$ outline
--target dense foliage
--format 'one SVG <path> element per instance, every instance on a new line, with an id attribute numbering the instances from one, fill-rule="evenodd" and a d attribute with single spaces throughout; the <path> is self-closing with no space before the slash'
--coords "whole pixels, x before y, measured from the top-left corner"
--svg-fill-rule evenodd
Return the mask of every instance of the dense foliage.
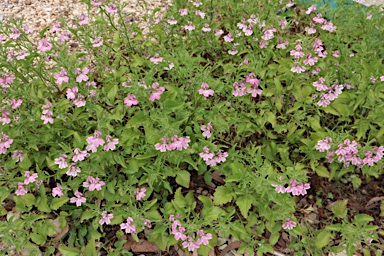
<path id="1" fill-rule="evenodd" d="M 19 20 L 3 21 L 0 27 L 0 83 L 2 87 L 0 151 L 0 217 L 1 255 L 28 250 L 29 255 L 52 255 L 59 251 L 64 255 L 95 255 L 99 252 L 110 255 L 130 255 L 123 247 L 128 238 L 153 242 L 163 251 L 176 244 L 186 251 L 207 255 L 222 239 L 240 241 L 239 253 L 252 252 L 262 255 L 279 251 L 296 255 L 320 255 L 345 249 L 349 256 L 356 252 L 381 254 L 384 231 L 376 220 L 384 215 L 383 199 L 377 195 L 371 203 L 370 213 L 351 210 L 347 196 L 334 199 L 330 205 L 323 200 L 326 193 L 318 184 L 327 181 L 357 192 L 364 183 L 381 178 L 383 173 L 384 135 L 384 22 L 383 13 L 377 6 L 361 10 L 360 4 L 338 0 L 339 8 L 331 10 L 324 6 L 300 6 L 275 14 L 284 6 L 262 0 L 207 0 L 192 2 L 178 0 L 144 17 L 150 25 L 145 33 L 121 11 L 124 6 L 116 1 L 88 1 L 83 3 L 99 11 L 97 17 L 85 12 L 73 24 L 62 21 L 40 32 L 40 41 L 31 41 L 29 35 L 32 31 Z M 46 38 L 47 29 L 55 34 Z M 328 204 L 326 215 L 322 210 Z"/>

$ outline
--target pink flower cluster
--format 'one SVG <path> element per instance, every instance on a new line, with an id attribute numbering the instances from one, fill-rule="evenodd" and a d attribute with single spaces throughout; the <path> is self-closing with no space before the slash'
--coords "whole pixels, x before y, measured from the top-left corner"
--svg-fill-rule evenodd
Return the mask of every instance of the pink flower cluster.
<path id="1" fill-rule="evenodd" d="M 202 135 L 207 138 L 210 138 L 212 134 L 211 133 L 213 128 L 211 123 L 210 121 L 207 125 L 203 125 L 201 126 L 201 130 L 203 131 Z"/>
<path id="2" fill-rule="evenodd" d="M 66 70 L 62 69 L 60 72 L 54 74 L 54 78 L 56 79 L 56 83 L 59 85 L 60 85 L 64 82 L 68 82 L 69 80 L 69 78 L 68 78 Z"/>
<path id="3" fill-rule="evenodd" d="M 149 100 L 153 102 L 153 101 L 157 100 L 161 100 L 160 99 L 161 94 L 165 91 L 165 87 L 160 87 L 160 85 L 156 82 L 152 84 L 152 89 L 156 90 L 150 93 L 150 95 Z"/>
<path id="4" fill-rule="evenodd" d="M 179 220 L 175 220 L 173 215 L 171 215 L 169 219 L 172 223 L 171 233 L 174 235 L 175 240 L 179 240 L 184 241 L 182 244 L 183 248 L 185 248 L 192 252 L 196 249 L 198 249 L 202 244 L 204 245 L 208 245 L 210 240 L 212 239 L 212 234 L 209 233 L 205 234 L 203 230 L 199 230 L 196 232 L 196 236 L 197 240 L 196 240 L 192 237 L 185 234 L 186 229 L 181 224 Z"/>
<path id="5" fill-rule="evenodd" d="M 327 151 L 326 157 L 331 164 L 334 160 L 334 156 L 338 156 L 337 160 L 341 163 L 344 163 L 344 167 L 348 168 L 350 164 L 354 165 L 361 168 L 366 164 L 372 166 L 383 158 L 384 154 L 384 146 L 376 147 L 371 151 L 366 151 L 364 159 L 358 156 L 359 151 L 358 150 L 358 145 L 356 141 L 352 141 L 352 142 L 348 139 L 344 140 L 344 142 L 339 144 L 336 151 L 330 150 L 331 148 L 332 139 L 328 137 L 322 140 L 319 140 L 315 148 L 321 152 Z"/>
<path id="6" fill-rule="evenodd" d="M 146 188 L 142 188 L 140 189 L 136 189 L 134 192 L 134 193 L 136 196 L 136 200 L 138 201 L 145 197 Z"/>
<path id="7" fill-rule="evenodd" d="M 250 73 L 249 75 L 244 78 L 246 78 L 245 82 L 243 81 L 235 82 L 233 86 L 234 88 L 232 95 L 237 97 L 238 96 L 244 96 L 247 94 L 251 94 L 252 97 L 257 97 L 257 95 L 261 95 L 262 93 L 262 91 L 258 86 L 260 82 L 261 81 L 255 77 L 257 76 L 253 73 Z M 246 83 L 250 83 L 250 87 L 248 88 L 247 89 Z"/>
<path id="8" fill-rule="evenodd" d="M 345 85 L 341 85 L 335 84 L 330 87 L 329 87 L 325 84 L 325 80 L 322 76 L 318 81 L 313 82 L 313 86 L 315 86 L 317 91 L 326 91 L 320 95 L 320 99 L 317 104 L 320 106 L 325 107 L 327 106 L 341 94 L 344 87 L 349 88 L 354 88 L 346 84 Z"/>
<path id="9" fill-rule="evenodd" d="M 35 174 L 32 174 L 28 171 L 26 171 L 24 175 L 25 177 L 25 179 L 23 183 L 18 183 L 18 188 L 16 192 L 14 193 L 18 196 L 20 196 L 25 194 L 28 192 L 28 188 L 27 190 L 26 185 L 31 184 L 29 183 L 34 183 L 38 177 L 38 174 L 34 173 Z"/>
<path id="10" fill-rule="evenodd" d="M 228 153 L 226 152 L 218 151 L 216 157 L 214 153 L 210 152 L 210 149 L 206 147 L 204 147 L 203 152 L 202 152 L 198 155 L 205 161 L 207 165 L 214 166 L 221 162 L 225 162 L 227 157 L 228 157 Z"/>
<path id="11" fill-rule="evenodd" d="M 87 142 L 88 144 L 86 148 L 86 150 L 94 152 L 97 152 L 97 148 L 105 144 L 105 141 L 101 138 L 101 134 L 100 131 L 96 130 L 95 129 L 94 136 L 87 137 Z M 107 144 L 103 147 L 105 151 L 114 150 L 119 141 L 117 138 L 112 139 L 112 136 L 108 135 L 106 137 Z"/>
<path id="12" fill-rule="evenodd" d="M 51 50 L 52 46 L 52 44 L 46 40 L 44 39 L 40 39 L 42 40 L 39 40 L 37 49 L 41 52 L 45 52 Z"/>
<path id="13" fill-rule="evenodd" d="M 83 187 L 89 188 L 90 191 L 96 190 L 99 191 L 102 189 L 101 187 L 106 184 L 104 183 L 106 182 L 100 181 L 100 179 L 96 177 L 97 178 L 91 177 L 93 176 L 88 176 L 87 181 L 85 182 L 83 182 Z"/>
<path id="14" fill-rule="evenodd" d="M 138 105 L 138 100 L 137 100 L 135 95 L 134 94 L 130 94 L 128 97 L 124 98 L 124 104 L 129 107 L 131 106 Z"/>
<path id="15" fill-rule="evenodd" d="M 214 93 L 215 92 L 211 89 L 209 89 L 209 85 L 207 83 L 203 82 L 201 85 L 201 89 L 198 90 L 198 92 L 199 94 L 205 96 L 203 97 L 208 97 L 213 95 Z"/>
<path id="16" fill-rule="evenodd" d="M 172 142 L 170 144 L 169 141 L 167 137 L 165 136 L 161 139 L 162 143 L 159 143 L 155 144 L 155 149 L 160 151 L 163 152 L 174 150 L 179 150 L 186 149 L 189 147 L 188 143 L 190 142 L 190 138 L 191 137 L 187 136 L 185 138 L 175 135 L 171 137 Z"/>
<path id="17" fill-rule="evenodd" d="M 54 121 L 52 117 L 53 115 L 53 113 L 50 108 L 52 107 L 52 103 L 48 102 L 48 103 L 42 106 L 43 111 L 42 112 L 41 120 L 45 121 L 44 122 L 44 124 L 51 123 L 49 124 L 53 124 L 53 120 Z"/>
<path id="18" fill-rule="evenodd" d="M 2 136 L 0 138 L 0 154 L 4 154 L 6 153 L 8 148 L 10 148 L 10 146 L 13 142 L 13 140 L 7 136 L 8 135 L 2 133 Z"/>
<path id="19" fill-rule="evenodd" d="M 136 232 L 136 227 L 133 223 L 133 219 L 130 217 L 128 217 L 126 221 L 126 223 L 122 223 L 120 226 L 122 230 L 125 230 L 125 233 L 129 234 L 130 233 L 135 234 Z"/>
<path id="20" fill-rule="evenodd" d="M 82 94 L 78 93 L 78 87 L 76 86 L 72 88 L 73 89 L 69 88 L 67 90 L 67 95 L 66 93 L 67 98 L 72 100 L 72 103 L 78 107 L 81 107 L 86 105 L 86 101 L 84 96 Z"/>
<path id="21" fill-rule="evenodd" d="M 310 184 L 308 183 L 302 184 L 304 183 L 297 182 L 296 180 L 292 180 L 291 179 L 290 184 L 286 189 L 284 185 L 278 185 L 273 183 L 272 186 L 276 188 L 275 191 L 278 193 L 292 193 L 292 195 L 296 196 L 301 195 L 305 195 L 307 194 L 307 190 L 310 188 Z"/>
<path id="22" fill-rule="evenodd" d="M 3 73 L 1 77 L 0 78 L 0 84 L 1 84 L 3 88 L 9 88 L 9 85 L 13 83 L 15 76 L 16 75 Z"/>

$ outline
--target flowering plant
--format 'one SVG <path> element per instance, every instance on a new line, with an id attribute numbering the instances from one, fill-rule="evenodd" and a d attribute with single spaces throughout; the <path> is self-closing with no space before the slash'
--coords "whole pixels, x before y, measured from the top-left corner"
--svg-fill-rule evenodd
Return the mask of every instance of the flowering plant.
<path id="1" fill-rule="evenodd" d="M 36 253 L 72 255 L 107 253 L 113 255 L 125 255 L 124 243 L 128 240 L 153 242 L 161 250 L 179 247 L 187 252 L 209 255 L 227 241 L 239 241 L 238 253 L 255 252 L 259 255 L 281 252 L 303 255 L 306 251 L 317 255 L 341 251 L 346 246 L 348 254 L 378 249 L 383 234 L 377 231 L 378 218 L 384 211 L 377 206 L 372 188 L 361 201 L 371 201 L 362 209 L 330 184 L 331 180 L 351 191 L 378 179 L 383 175 L 384 122 L 382 118 L 384 73 L 382 67 L 384 56 L 383 40 L 382 11 L 375 7 L 356 13 L 357 3 L 344 6 L 354 18 L 315 5 L 305 6 L 275 15 L 281 7 L 277 2 L 266 4 L 265 0 L 176 1 L 147 14 L 148 32 L 127 20 L 131 17 L 123 12 L 125 5 L 116 1 L 84 1 L 97 15 L 81 14 L 71 25 L 62 20 L 54 25 L 49 36 L 47 30 L 40 31 L 40 39 L 32 40 L 29 29 L 17 20 L 5 20 L 0 27 L 0 84 L 2 88 L 0 148 L 0 214 L 8 218 L 0 223 L 1 246 L 19 251 L 28 250 Z M 339 219 L 342 224 L 335 226 L 334 219 Z M 360 235 L 356 225 L 365 230 Z M 373 208 L 373 217 L 366 215 Z M 82 47 L 73 49 L 74 42 Z M 367 213 L 356 214 L 356 209 Z"/>

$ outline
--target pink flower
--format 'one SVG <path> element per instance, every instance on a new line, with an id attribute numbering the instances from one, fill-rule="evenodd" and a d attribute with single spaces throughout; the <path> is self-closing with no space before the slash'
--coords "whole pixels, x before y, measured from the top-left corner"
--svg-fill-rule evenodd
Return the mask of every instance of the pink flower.
<path id="1" fill-rule="evenodd" d="M 94 135 L 87 138 L 87 142 L 88 144 L 86 148 L 86 150 L 89 150 L 93 152 L 97 152 L 97 147 L 104 145 L 105 142 L 104 141 L 101 137 L 100 139 L 101 133 L 97 130 L 95 130 Z"/>
<path id="2" fill-rule="evenodd" d="M 161 139 L 163 143 L 159 143 L 155 144 L 155 148 L 156 150 L 160 150 L 160 152 L 166 152 L 166 151 L 168 147 L 168 138 L 165 136 Z"/>
<path id="3" fill-rule="evenodd" d="M 75 99 L 76 97 L 77 92 L 78 94 L 78 87 L 76 86 L 72 88 L 73 89 L 69 88 L 67 89 L 66 93 L 66 97 L 69 99 Z"/>
<path id="4" fill-rule="evenodd" d="M 232 93 L 233 96 L 244 96 L 246 93 L 246 87 L 244 82 L 235 82 L 233 86 L 234 87 L 234 91 Z"/>
<path id="5" fill-rule="evenodd" d="M 207 32 L 211 31 L 211 27 L 210 29 L 209 24 L 205 24 L 203 28 L 202 29 L 203 32 Z"/>
<path id="6" fill-rule="evenodd" d="M 87 80 L 89 79 L 87 75 L 85 74 L 88 74 L 89 70 L 88 68 L 84 68 L 83 70 L 80 70 L 80 68 L 76 68 L 75 71 L 78 76 L 77 75 L 76 82 L 88 81 Z"/>
<path id="7" fill-rule="evenodd" d="M 384 76 L 381 76 L 380 79 L 380 81 L 384 81 Z"/>
<path id="8" fill-rule="evenodd" d="M 22 183 L 18 183 L 18 188 L 16 192 L 14 193 L 18 196 L 21 196 L 26 194 L 27 192 L 28 194 L 28 189 L 26 188 L 26 184 Z"/>
<path id="9" fill-rule="evenodd" d="M 12 28 L 13 33 L 8 36 L 12 39 L 16 39 L 15 40 L 20 37 L 21 33 L 20 32 L 17 28 Z"/>
<path id="10" fill-rule="evenodd" d="M 63 196 L 62 188 L 59 184 L 55 184 L 57 185 L 56 187 L 52 189 L 52 196 L 54 197 L 58 196 L 59 197 Z"/>
<path id="11" fill-rule="evenodd" d="M 82 205 L 81 204 L 86 202 L 86 198 L 82 196 L 84 195 L 83 194 L 77 191 L 74 193 L 75 197 L 70 198 L 70 202 L 72 203 L 76 203 L 77 208 L 78 207 Z"/>
<path id="12" fill-rule="evenodd" d="M 319 140 L 316 146 L 315 147 L 318 151 L 323 152 L 328 150 L 332 147 L 331 146 L 332 139 L 328 137 L 322 140 Z"/>
<path id="13" fill-rule="evenodd" d="M 77 147 L 74 151 L 74 155 L 75 154 L 72 158 L 72 161 L 76 162 L 79 161 L 83 161 L 86 157 L 90 156 L 89 155 L 86 150 L 82 151 L 78 148 Z"/>
<path id="14" fill-rule="evenodd" d="M 60 85 L 64 82 L 68 82 L 69 80 L 69 78 L 68 78 L 66 70 L 62 69 L 59 73 L 55 73 L 54 76 L 55 80 L 56 78 L 56 82 L 59 86 Z"/>
<path id="15" fill-rule="evenodd" d="M 71 32 L 67 30 L 66 31 L 62 31 L 64 32 L 60 35 L 60 41 L 62 42 L 69 41 L 70 38 L 69 37 L 71 34 Z"/>
<path id="16" fill-rule="evenodd" d="M 135 225 L 132 224 L 133 220 L 131 217 L 128 217 L 126 221 L 128 222 L 126 223 L 122 223 L 120 226 L 123 231 L 125 228 L 125 233 L 129 234 L 130 233 L 134 233 L 132 234 L 136 233 L 136 229 Z"/>
<path id="17" fill-rule="evenodd" d="M 129 107 L 134 105 L 138 105 L 138 100 L 137 100 L 135 95 L 134 94 L 130 94 L 127 98 L 124 98 L 124 104 Z"/>
<path id="18" fill-rule="evenodd" d="M 318 81 L 313 82 L 313 86 L 315 86 L 317 91 L 327 91 L 329 89 L 328 86 L 325 85 L 324 82 L 325 84 L 325 79 L 322 77 L 320 77 Z"/>
<path id="19" fill-rule="evenodd" d="M 106 224 L 108 225 L 110 224 L 110 220 L 115 217 L 114 216 L 111 212 L 111 214 L 109 214 L 105 211 L 102 212 L 102 217 L 99 222 L 100 225 Z"/>
<path id="20" fill-rule="evenodd" d="M 311 53 L 308 53 L 305 60 L 304 59 L 304 64 L 312 66 L 318 61 L 318 58 L 316 57 L 312 57 Z"/>
<path id="21" fill-rule="evenodd" d="M 13 99 L 11 99 L 10 102 L 11 106 L 12 104 L 12 109 L 16 109 L 21 106 L 22 102 L 24 101 L 20 99 L 17 100 Z"/>
<path id="22" fill-rule="evenodd" d="M 286 188 L 284 186 L 280 185 L 278 185 L 273 183 L 271 184 L 274 188 L 275 186 L 275 191 L 278 193 L 284 193 L 286 192 Z"/>
<path id="23" fill-rule="evenodd" d="M 28 185 L 27 184 L 35 182 L 38 176 L 38 175 L 39 174 L 35 173 L 31 175 L 29 171 L 26 171 L 24 175 L 26 177 L 24 181 L 24 184 Z"/>
<path id="24" fill-rule="evenodd" d="M 203 20 L 206 14 L 202 12 L 199 10 L 198 9 L 195 13 L 196 15 L 201 17 Z"/>
<path id="25" fill-rule="evenodd" d="M 320 12 L 317 16 L 312 19 L 315 23 L 319 23 L 322 24 L 326 23 L 326 21 L 323 17 L 322 19 L 322 15 Z"/>
<path id="26" fill-rule="evenodd" d="M 86 182 L 83 182 L 83 186 L 87 188 L 89 188 L 90 191 L 96 190 L 100 191 L 101 190 L 103 185 L 105 185 L 105 182 L 99 180 L 101 179 L 97 178 L 94 178 L 90 176 L 89 175 Z"/>
<path id="27" fill-rule="evenodd" d="M 285 192 L 292 193 L 292 195 L 296 196 L 299 195 L 303 195 L 307 194 L 307 191 L 310 187 L 309 183 L 304 184 L 296 181 L 297 180 L 292 180 L 291 179 L 290 184 L 285 190 Z"/>
<path id="28" fill-rule="evenodd" d="M 74 164 L 71 164 L 66 173 L 69 177 L 70 176 L 76 177 L 77 175 L 77 173 L 81 172 L 81 169 L 80 168 L 75 165 L 77 164 L 72 163 Z"/>
<path id="29" fill-rule="evenodd" d="M 106 151 L 113 150 L 117 147 L 114 145 L 117 145 L 119 141 L 117 138 L 113 139 L 112 140 L 112 136 L 108 135 L 107 137 L 106 135 L 106 140 L 107 144 L 104 146 L 104 150 Z"/>
<path id="30" fill-rule="evenodd" d="M 5 154 L 8 148 L 10 148 L 10 146 L 13 142 L 14 141 L 7 136 L 8 135 L 3 134 L 2 138 L 1 136 L 0 139 L 0 154 Z"/>
<path id="31" fill-rule="evenodd" d="M 183 248 L 187 248 L 187 249 L 192 252 L 196 249 L 200 247 L 199 246 L 198 244 L 194 242 L 193 238 L 189 237 L 186 238 L 189 240 L 182 243 Z"/>
<path id="32" fill-rule="evenodd" d="M 197 90 L 199 91 L 197 92 L 205 97 L 208 97 L 213 95 L 214 93 L 214 91 L 210 89 L 209 88 L 208 90 L 209 86 L 207 83 L 203 82 L 201 85 L 201 89 Z"/>
<path id="33" fill-rule="evenodd" d="M 314 4 L 312 5 L 311 5 L 305 13 L 309 15 L 310 13 L 316 11 L 316 5 Z"/>
<path id="34" fill-rule="evenodd" d="M 189 22 L 188 25 L 183 26 L 184 30 L 192 31 L 196 28 L 195 27 L 192 22 Z"/>
<path id="35" fill-rule="evenodd" d="M 98 47 L 102 45 L 103 43 L 103 41 L 99 38 L 95 38 L 93 41 L 93 45 L 91 46 L 96 47 Z"/>
<path id="36" fill-rule="evenodd" d="M 171 25 L 173 25 L 177 24 L 177 20 L 175 20 L 173 16 L 171 18 L 167 20 L 167 23 Z"/>
<path id="37" fill-rule="evenodd" d="M 229 33 L 225 36 L 224 37 L 224 41 L 227 42 L 232 42 L 234 40 L 231 33 Z"/>
<path id="38" fill-rule="evenodd" d="M 163 61 L 163 58 L 158 55 L 160 54 L 156 53 L 155 53 L 154 57 L 151 57 L 150 60 L 151 62 L 157 65 L 159 63 Z"/>
<path id="39" fill-rule="evenodd" d="M 56 22 L 52 27 L 51 32 L 53 33 L 58 32 L 61 26 L 61 23 L 60 22 Z"/>
<path id="40" fill-rule="evenodd" d="M 214 35 L 216 36 L 220 36 L 225 33 L 224 32 L 224 31 L 220 29 L 220 30 L 215 29 L 214 32 L 215 32 Z"/>
<path id="41" fill-rule="evenodd" d="M 321 29 L 326 30 L 330 32 L 332 32 L 336 31 L 337 27 L 336 29 L 336 25 L 335 27 L 332 22 L 324 22 L 322 26 L 321 25 Z"/>
<path id="42" fill-rule="evenodd" d="M 110 5 L 105 7 L 106 12 L 111 13 L 109 14 L 113 14 L 117 13 L 118 10 L 116 5 L 111 3 Z"/>
<path id="43" fill-rule="evenodd" d="M 300 66 L 300 65 L 299 63 L 295 63 L 295 66 L 291 68 L 291 70 L 292 72 L 300 74 L 301 73 L 305 71 L 306 70 L 304 66 Z"/>
<path id="44" fill-rule="evenodd" d="M 210 244 L 209 243 L 209 240 L 213 239 L 212 238 L 212 234 L 208 233 L 206 234 L 205 235 L 203 230 L 198 230 L 196 233 L 196 234 L 201 237 L 197 240 L 196 244 L 197 243 L 200 247 L 201 244 L 206 245 Z"/>
<path id="45" fill-rule="evenodd" d="M 176 135 L 175 134 L 172 138 L 172 143 L 170 144 L 168 144 L 167 149 L 170 150 L 179 150 L 186 149 L 190 146 L 187 144 L 191 141 L 190 140 L 189 136 L 188 136 L 184 138 L 180 137 Z"/>
<path id="46" fill-rule="evenodd" d="M 294 228 L 296 225 L 297 224 L 289 219 L 291 218 L 287 218 L 285 224 L 284 223 L 282 227 L 285 229 L 290 229 L 290 230 Z"/>
<path id="47" fill-rule="evenodd" d="M 85 25 L 89 23 L 89 20 L 87 15 L 86 14 L 82 14 L 79 16 L 79 20 L 78 24 L 81 25 Z"/>
<path id="48" fill-rule="evenodd" d="M 153 101 L 158 100 L 160 100 L 161 96 L 161 94 L 165 91 L 165 87 L 159 87 L 155 92 L 151 92 L 150 95 L 149 100 L 153 102 Z"/>
<path id="49" fill-rule="evenodd" d="M 18 162 L 22 162 L 24 160 L 24 156 L 22 155 L 24 155 L 23 151 L 19 150 L 16 150 L 13 152 L 12 159 L 16 159 L 16 163 Z"/>
<path id="50" fill-rule="evenodd" d="M 213 158 L 215 154 L 210 152 L 209 148 L 205 147 L 204 146 L 203 152 L 198 155 L 202 158 L 203 158 L 204 161 L 207 161 Z"/>
<path id="51" fill-rule="evenodd" d="M 210 138 L 211 137 L 212 127 L 211 122 L 209 122 L 207 126 L 203 125 L 202 124 L 201 130 L 203 131 L 202 135 L 207 138 Z"/>
<path id="52" fill-rule="evenodd" d="M 179 9 L 179 12 L 180 16 L 184 16 L 188 14 L 188 10 L 186 9 Z"/>
<path id="53" fill-rule="evenodd" d="M 102 1 L 100 0 L 96 1 L 92 1 L 89 3 L 93 6 L 100 6 L 102 3 Z"/>
<path id="54" fill-rule="evenodd" d="M 137 189 L 133 192 L 136 194 L 136 200 L 138 201 L 145 197 L 146 188 L 140 188 L 142 189 Z"/>
<path id="55" fill-rule="evenodd" d="M 52 46 L 52 44 L 47 41 L 48 40 L 42 39 L 40 40 L 39 40 L 37 49 L 41 52 L 45 52 L 51 50 Z"/>

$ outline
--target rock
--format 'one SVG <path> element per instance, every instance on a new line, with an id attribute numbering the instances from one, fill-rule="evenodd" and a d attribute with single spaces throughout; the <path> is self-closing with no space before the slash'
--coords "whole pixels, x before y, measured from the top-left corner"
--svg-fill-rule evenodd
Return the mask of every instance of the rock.
<path id="1" fill-rule="evenodd" d="M 31 5 L 32 1 L 31 3 L 31 0 L 26 0 L 25 3 L 27 5 Z"/>

